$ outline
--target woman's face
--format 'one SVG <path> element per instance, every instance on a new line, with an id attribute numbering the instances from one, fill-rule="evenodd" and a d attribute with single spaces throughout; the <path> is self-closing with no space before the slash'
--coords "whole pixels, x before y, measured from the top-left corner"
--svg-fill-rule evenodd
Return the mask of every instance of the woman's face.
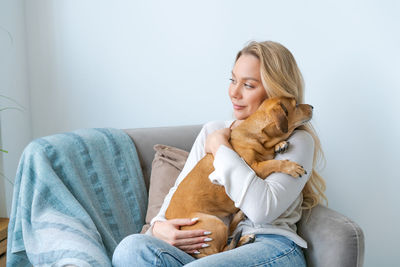
<path id="1" fill-rule="evenodd" d="M 260 64 L 259 59 L 252 55 L 242 54 L 236 62 L 232 71 L 231 83 L 229 87 L 229 95 L 233 106 L 235 118 L 239 120 L 244 120 L 257 110 L 260 105 L 267 97 L 266 91 L 261 82 L 260 71 Z"/>

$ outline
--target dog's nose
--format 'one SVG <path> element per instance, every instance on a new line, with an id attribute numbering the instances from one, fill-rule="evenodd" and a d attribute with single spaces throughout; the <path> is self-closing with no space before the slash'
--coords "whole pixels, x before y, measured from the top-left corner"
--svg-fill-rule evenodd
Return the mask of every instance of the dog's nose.
<path id="1" fill-rule="evenodd" d="M 315 108 L 311 105 L 309 106 L 313 109 Z"/>

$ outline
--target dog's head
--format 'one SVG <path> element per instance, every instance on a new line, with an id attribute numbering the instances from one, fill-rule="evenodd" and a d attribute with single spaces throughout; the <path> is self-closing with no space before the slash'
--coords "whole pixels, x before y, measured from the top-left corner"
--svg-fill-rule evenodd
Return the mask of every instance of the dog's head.
<path id="1" fill-rule="evenodd" d="M 269 136 L 279 136 L 289 134 L 296 128 L 301 125 L 307 122 L 312 118 L 313 108 L 311 105 L 305 104 L 298 104 L 294 98 L 284 97 L 276 97 L 267 99 L 261 104 L 257 111 L 257 112 L 262 114 L 261 117 L 265 117 L 265 125 L 263 131 Z M 258 117 L 260 119 L 260 114 Z"/>
<path id="2" fill-rule="evenodd" d="M 285 140 L 296 128 L 310 120 L 312 117 L 313 106 L 305 104 L 297 104 L 295 98 L 285 97 L 276 97 L 264 100 L 258 109 L 241 124 L 239 126 L 237 131 L 232 131 L 233 139 L 242 138 L 244 135 L 249 137 L 258 139 L 265 146 L 269 147 L 275 144 L 279 141 Z"/>
<path id="3" fill-rule="evenodd" d="M 296 128 L 307 122 L 312 118 L 313 108 L 311 105 L 303 104 L 297 104 L 295 98 L 285 97 L 268 98 L 262 103 L 258 109 L 238 126 L 232 130 L 230 140 L 233 147 L 236 151 L 242 150 L 241 156 L 248 162 L 250 162 L 255 153 L 246 154 L 245 150 L 255 150 L 257 155 L 263 155 L 257 160 L 268 160 L 271 155 L 265 151 L 273 151 L 276 144 L 287 139 Z"/>
<path id="4" fill-rule="evenodd" d="M 275 97 L 266 99 L 252 115 L 251 115 L 236 128 L 233 129 L 231 135 L 231 141 L 239 140 L 239 143 L 245 140 L 253 140 L 257 139 L 259 144 L 263 145 L 264 149 L 271 148 L 279 142 L 287 139 L 294 130 L 298 127 L 309 121 L 312 117 L 313 107 L 307 104 L 298 104 L 294 98 L 286 97 Z"/>

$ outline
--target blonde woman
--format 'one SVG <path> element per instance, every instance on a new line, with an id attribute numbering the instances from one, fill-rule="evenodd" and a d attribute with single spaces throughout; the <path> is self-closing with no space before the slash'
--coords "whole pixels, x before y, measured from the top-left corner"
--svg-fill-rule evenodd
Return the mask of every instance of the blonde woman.
<path id="1" fill-rule="evenodd" d="M 236 120 L 232 121 L 210 122 L 203 126 L 192 148 L 187 161 L 174 186 L 166 197 L 159 213 L 151 222 L 151 227 L 145 235 L 136 234 L 126 237 L 116 248 L 113 257 L 113 266 L 298 266 L 306 266 L 302 248 L 307 248 L 307 243 L 296 232 L 296 223 L 300 220 L 303 210 L 308 210 L 324 199 L 325 183 L 314 170 L 317 159 L 321 154 L 320 143 L 310 124 L 301 127 L 289 137 L 290 146 L 287 152 L 276 155 L 276 159 L 287 159 L 303 165 L 308 174 L 296 179 L 286 174 L 274 173 L 264 180 L 256 176 L 255 172 L 242 160 L 229 144 L 230 131 L 253 113 L 266 98 L 281 96 L 295 97 L 298 103 L 303 103 L 303 79 L 294 58 L 288 49 L 276 42 L 268 41 L 264 42 L 251 42 L 238 53 L 233 67 L 229 93 Z M 164 215 L 175 189 L 195 165 L 207 153 L 213 153 L 215 170 L 209 177 L 211 181 L 225 186 L 226 193 L 246 215 L 246 219 L 240 223 L 237 230 L 242 230 L 244 234 L 256 234 L 255 242 L 224 252 L 196 260 L 191 254 L 198 254 L 200 248 L 207 246 L 210 240 L 207 229 L 186 231 L 180 230 L 180 226 L 195 224 L 197 218 L 187 218 L 166 220 Z"/>

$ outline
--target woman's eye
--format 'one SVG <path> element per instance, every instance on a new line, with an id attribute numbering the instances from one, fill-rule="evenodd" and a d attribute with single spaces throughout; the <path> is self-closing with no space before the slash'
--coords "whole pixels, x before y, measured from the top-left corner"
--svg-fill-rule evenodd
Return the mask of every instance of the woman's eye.
<path id="1" fill-rule="evenodd" d="M 249 84 L 245 84 L 247 83 L 243 84 L 248 88 L 253 88 L 255 87 Z"/>
<path id="2" fill-rule="evenodd" d="M 235 80 L 231 78 L 228 80 L 232 81 L 230 82 L 234 84 L 235 82 Z"/>

